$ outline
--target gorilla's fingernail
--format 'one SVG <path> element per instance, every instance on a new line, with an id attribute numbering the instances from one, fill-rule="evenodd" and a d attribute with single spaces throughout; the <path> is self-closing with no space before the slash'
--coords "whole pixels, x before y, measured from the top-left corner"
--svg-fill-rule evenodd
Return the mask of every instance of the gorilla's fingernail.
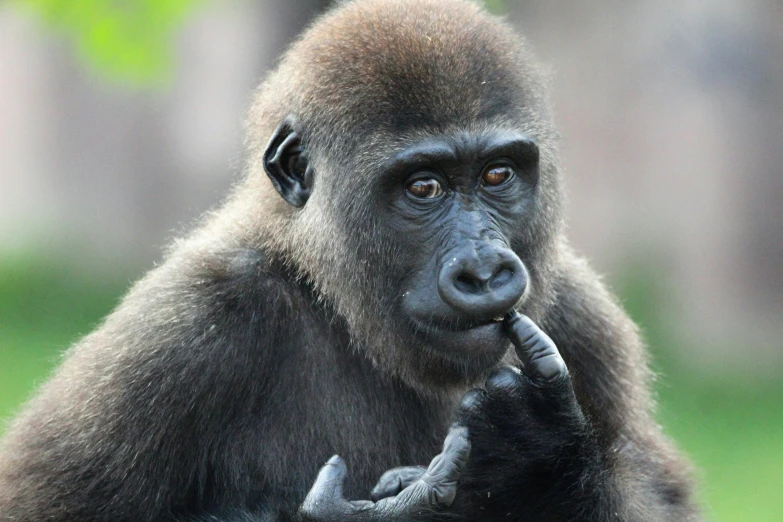
<path id="1" fill-rule="evenodd" d="M 478 389 L 474 389 L 467 392 L 463 397 L 460 404 L 460 408 L 470 410 L 479 408 L 480 403 L 483 396 L 483 392 Z"/>
<path id="2" fill-rule="evenodd" d="M 486 385 L 488 388 L 512 390 L 518 385 L 518 373 L 512 367 L 506 367 L 497 370 L 491 374 L 487 380 Z"/>
<path id="3" fill-rule="evenodd" d="M 340 464 L 342 461 L 341 457 L 338 455 L 334 455 L 327 461 L 326 465 L 332 465 L 336 466 Z"/>
<path id="4" fill-rule="evenodd" d="M 459 437 L 465 439 L 467 438 L 468 432 L 468 427 L 455 423 L 451 427 L 449 432 L 449 436 Z"/>
<path id="5" fill-rule="evenodd" d="M 513 342 L 515 337 L 516 337 L 514 325 L 522 318 L 521 314 L 515 310 L 512 310 L 506 314 L 502 323 L 502 329 L 506 336 Z"/>
<path id="6" fill-rule="evenodd" d="M 517 311 L 513 309 L 507 313 L 504 318 L 505 321 L 509 323 L 513 322 L 517 320 L 521 317 L 521 314 Z"/>

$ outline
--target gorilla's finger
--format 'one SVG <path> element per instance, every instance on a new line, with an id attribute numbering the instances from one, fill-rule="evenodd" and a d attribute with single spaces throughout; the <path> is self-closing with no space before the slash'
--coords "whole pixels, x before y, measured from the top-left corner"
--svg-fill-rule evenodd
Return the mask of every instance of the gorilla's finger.
<path id="1" fill-rule="evenodd" d="M 387 471 L 383 474 L 369 495 L 371 499 L 376 502 L 382 499 L 395 496 L 422 476 L 427 469 L 422 466 L 407 466 L 394 468 Z"/>
<path id="2" fill-rule="evenodd" d="M 450 506 L 456 496 L 458 480 L 465 468 L 470 454 L 470 445 L 467 428 L 460 425 L 453 425 L 444 442 L 443 451 L 433 459 L 423 476 L 406 488 L 395 497 L 382 500 L 376 505 L 382 510 L 390 506 L 396 514 L 405 513 L 410 513 L 423 508 L 437 508 Z"/>
<path id="3" fill-rule="evenodd" d="M 487 399 L 485 391 L 477 388 L 470 390 L 463 395 L 460 404 L 460 410 L 462 414 L 479 413 L 482 409 Z"/>
<path id="4" fill-rule="evenodd" d="M 486 378 L 485 386 L 488 395 L 492 398 L 499 396 L 519 396 L 524 386 L 524 381 L 518 369 L 510 366 L 506 366 L 495 370 Z"/>
<path id="5" fill-rule="evenodd" d="M 343 498 L 343 484 L 347 474 L 347 468 L 343 460 L 335 454 L 320 470 L 313 486 L 301 506 L 299 511 L 306 517 L 317 519 L 323 517 L 327 514 L 334 514 L 349 510 L 350 504 Z"/>
<path id="6" fill-rule="evenodd" d="M 531 319 L 512 310 L 504 319 L 504 329 L 509 338 L 516 348 L 516 352 L 523 364 L 523 373 L 534 382 L 562 380 L 568 376 L 568 370 L 556 346 L 549 336 L 540 329 Z"/>
<path id="7" fill-rule="evenodd" d="M 451 428 L 444 442 L 442 452 L 432 460 L 422 479 L 426 481 L 430 479 L 435 480 L 440 480 L 448 478 L 458 479 L 465 466 L 469 457 L 471 447 L 468 435 L 468 429 L 464 426 L 455 423 Z"/>
<path id="8" fill-rule="evenodd" d="M 457 491 L 457 483 L 468 462 L 471 446 L 468 435 L 468 429 L 460 425 L 453 425 L 445 440 L 442 453 L 435 457 L 420 480 L 430 488 L 438 505 L 450 506 L 453 501 Z"/>

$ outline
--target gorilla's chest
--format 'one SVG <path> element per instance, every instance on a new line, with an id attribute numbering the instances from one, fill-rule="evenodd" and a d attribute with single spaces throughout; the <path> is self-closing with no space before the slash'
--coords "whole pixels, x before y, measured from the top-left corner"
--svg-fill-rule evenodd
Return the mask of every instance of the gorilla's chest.
<path id="1" fill-rule="evenodd" d="M 425 400 L 407 388 L 379 377 L 375 369 L 359 355 L 347 355 L 343 348 L 321 345 L 319 356 L 291 359 L 290 364 L 281 366 L 274 388 L 279 393 L 264 400 L 252 427 L 242 436 L 256 457 L 251 465 L 252 490 L 276 490 L 301 500 L 312 485 L 319 470 L 332 455 L 340 455 L 349 468 L 344 490 L 347 498 L 366 499 L 377 480 L 388 469 L 399 466 L 426 465 L 439 451 L 451 420 L 451 405 Z"/>

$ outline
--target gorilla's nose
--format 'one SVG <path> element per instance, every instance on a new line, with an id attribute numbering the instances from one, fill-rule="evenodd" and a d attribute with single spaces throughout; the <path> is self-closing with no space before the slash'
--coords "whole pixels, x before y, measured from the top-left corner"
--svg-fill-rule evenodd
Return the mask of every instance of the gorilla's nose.
<path id="1" fill-rule="evenodd" d="M 438 278 L 438 290 L 442 299 L 456 310 L 474 317 L 487 320 L 502 315 L 511 309 L 524 294 L 528 280 L 528 274 L 523 264 L 513 251 L 507 248 L 495 245 L 487 245 L 482 248 L 464 248 L 452 253 L 442 264 Z"/>

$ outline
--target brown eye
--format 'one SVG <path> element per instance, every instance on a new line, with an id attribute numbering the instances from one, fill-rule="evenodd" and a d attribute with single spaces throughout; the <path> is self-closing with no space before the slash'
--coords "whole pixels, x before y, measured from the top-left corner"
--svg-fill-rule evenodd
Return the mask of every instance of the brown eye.
<path id="1" fill-rule="evenodd" d="M 434 179 L 430 178 L 428 179 L 419 179 L 409 183 L 406 188 L 409 193 L 417 198 L 430 199 L 439 197 L 443 192 L 440 183 Z"/>
<path id="2" fill-rule="evenodd" d="M 511 168 L 504 166 L 491 168 L 483 173 L 482 180 L 485 185 L 494 186 L 500 185 L 510 179 L 513 175 L 513 171 Z"/>

